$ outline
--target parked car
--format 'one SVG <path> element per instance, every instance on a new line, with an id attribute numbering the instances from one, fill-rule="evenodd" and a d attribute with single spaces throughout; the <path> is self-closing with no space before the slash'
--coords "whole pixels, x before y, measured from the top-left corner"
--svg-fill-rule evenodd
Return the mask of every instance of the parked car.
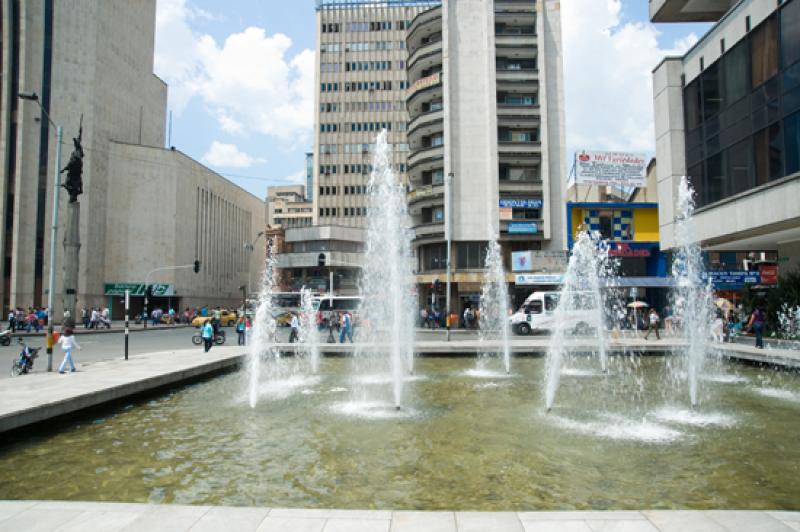
<path id="1" fill-rule="evenodd" d="M 222 310 L 220 320 L 221 325 L 231 327 L 235 325 L 238 318 L 235 312 L 227 310 Z M 213 311 L 209 311 L 211 315 L 207 316 L 196 316 L 192 322 L 192 326 L 197 328 L 202 327 L 205 323 L 213 318 Z"/>

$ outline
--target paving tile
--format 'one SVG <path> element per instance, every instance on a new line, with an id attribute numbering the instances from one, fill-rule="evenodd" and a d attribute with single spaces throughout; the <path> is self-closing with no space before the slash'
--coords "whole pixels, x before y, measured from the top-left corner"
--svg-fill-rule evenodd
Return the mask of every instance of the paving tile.
<path id="1" fill-rule="evenodd" d="M 777 519 L 784 522 L 789 521 L 800 521 L 800 512 L 796 511 L 769 511 L 768 514 Z"/>
<path id="2" fill-rule="evenodd" d="M 0 522 L 0 532 L 18 532 L 22 531 L 29 532 L 53 532 L 59 527 L 68 524 L 71 520 L 75 519 L 84 512 L 77 510 L 38 510 L 34 507 L 23 511 L 11 517 Z"/>
<path id="3" fill-rule="evenodd" d="M 520 520 L 525 521 L 548 520 L 546 521 L 565 520 L 646 520 L 645 516 L 641 512 L 635 511 L 560 511 L 558 512 L 545 511 L 541 512 L 518 512 L 518 516 Z"/>
<path id="4" fill-rule="evenodd" d="M 660 532 L 657 528 L 647 520 L 586 520 L 592 532 Z"/>
<path id="5" fill-rule="evenodd" d="M 148 509 L 150 505 L 138 503 L 101 502 L 93 501 L 41 501 L 36 504 L 36 509 L 60 510 L 64 509 L 71 510 L 80 510 L 86 512 L 115 512 L 119 511 L 144 513 Z"/>
<path id="6" fill-rule="evenodd" d="M 85 511 L 76 518 L 57 528 L 55 532 L 84 532 L 88 531 L 97 532 L 118 532 L 126 528 L 144 512 L 141 511 L 113 511 L 109 512 L 97 511 Z"/>
<path id="7" fill-rule="evenodd" d="M 752 511 L 706 511 L 704 513 L 723 526 L 728 532 L 785 532 L 790 531 L 793 529 L 766 512 Z"/>
<path id="8" fill-rule="evenodd" d="M 515 512 L 456 512 L 456 517 L 457 531 L 462 532 L 524 532 L 521 521 Z"/>
<path id="9" fill-rule="evenodd" d="M 329 518 L 322 532 L 389 532 L 390 524 L 390 519 L 362 519 L 340 518 Z"/>
<path id="10" fill-rule="evenodd" d="M 375 519 L 390 520 L 392 517 L 392 510 L 341 510 L 333 509 L 329 510 L 328 517 L 331 518 L 365 519 Z"/>
<path id="11" fill-rule="evenodd" d="M 455 514 L 452 512 L 427 512 L 397 511 L 392 514 L 391 532 L 416 532 L 420 531 L 431 532 L 456 532 L 456 527 Z"/>
<path id="12" fill-rule="evenodd" d="M 725 528 L 701 511 L 668 511 L 646 511 L 642 512 L 661 532 L 725 532 Z"/>
<path id="13" fill-rule="evenodd" d="M 238 532 L 254 532 L 264 520 L 267 516 L 269 512 L 269 508 L 225 507 L 214 507 L 201 517 L 189 530 L 192 532 L 218 532 L 222 530 L 230 530 Z"/>
<path id="14" fill-rule="evenodd" d="M 592 532 L 592 530 L 585 521 L 577 520 L 569 520 L 562 519 L 549 521 L 544 520 L 528 521 L 522 521 L 525 532 Z"/>
<path id="15" fill-rule="evenodd" d="M 792 530 L 796 531 L 800 531 L 800 521 L 785 521 L 784 524 L 785 524 Z"/>
<path id="16" fill-rule="evenodd" d="M 162 505 L 149 505 L 146 511 L 138 516 L 130 525 L 123 529 L 125 531 L 170 532 L 183 531 L 187 530 L 203 517 L 211 508 L 206 506 Z"/>
<path id="17" fill-rule="evenodd" d="M 332 511 L 328 509 L 271 509 L 269 513 L 269 517 L 306 518 L 321 518 L 325 519 L 329 517 Z"/>
<path id="18" fill-rule="evenodd" d="M 269 516 L 261 523 L 256 532 L 322 532 L 326 522 L 325 518 L 280 517 L 273 517 Z"/>
<path id="19" fill-rule="evenodd" d="M 36 504 L 36 501 L 0 501 L 0 521 L 7 519 L 25 510 L 30 508 Z"/>

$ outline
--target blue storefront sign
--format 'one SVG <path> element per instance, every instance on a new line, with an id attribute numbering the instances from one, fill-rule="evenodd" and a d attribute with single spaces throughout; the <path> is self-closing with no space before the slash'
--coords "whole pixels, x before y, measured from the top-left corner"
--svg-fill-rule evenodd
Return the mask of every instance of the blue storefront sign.
<path id="1" fill-rule="evenodd" d="M 528 222 L 508 222 L 508 234 L 534 234 L 538 233 L 538 228 L 536 223 Z"/>
<path id="2" fill-rule="evenodd" d="M 504 208 L 543 208 L 543 199 L 499 199 L 499 207 Z"/>
<path id="3" fill-rule="evenodd" d="M 710 271 L 706 273 L 705 278 L 711 278 L 713 286 L 720 288 L 723 287 L 739 287 L 750 284 L 760 284 L 761 280 L 759 272 L 755 271 Z"/>

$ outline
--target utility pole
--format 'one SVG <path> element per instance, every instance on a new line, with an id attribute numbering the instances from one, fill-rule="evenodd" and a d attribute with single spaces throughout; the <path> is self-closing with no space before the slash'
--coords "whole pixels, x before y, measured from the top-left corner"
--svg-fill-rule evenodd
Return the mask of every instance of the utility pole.
<path id="1" fill-rule="evenodd" d="M 446 328 L 446 340 L 450 341 L 450 330 L 453 324 L 450 323 L 451 317 L 451 259 L 452 237 L 452 182 L 454 174 L 450 171 L 445 178 L 445 218 L 446 254 L 446 324 L 449 324 Z"/>

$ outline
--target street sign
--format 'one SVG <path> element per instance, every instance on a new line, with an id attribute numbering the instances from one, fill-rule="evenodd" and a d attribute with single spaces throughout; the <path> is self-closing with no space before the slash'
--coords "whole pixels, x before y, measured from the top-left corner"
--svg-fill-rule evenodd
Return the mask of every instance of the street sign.
<path id="1" fill-rule="evenodd" d="M 711 279 L 712 283 L 715 287 L 728 286 L 737 286 L 751 284 L 760 284 L 761 280 L 758 271 L 707 271 L 704 277 Z"/>
<path id="2" fill-rule="evenodd" d="M 515 285 L 560 285 L 563 281 L 563 274 L 515 274 Z"/>
<path id="3" fill-rule="evenodd" d="M 124 296 L 126 291 L 129 291 L 130 296 L 141 297 L 145 295 L 145 283 L 105 283 L 104 288 L 104 295 L 109 296 Z M 153 297 L 169 297 L 175 295 L 174 285 L 168 284 L 150 284 Z"/>
<path id="4" fill-rule="evenodd" d="M 508 222 L 508 234 L 534 234 L 538 233 L 538 227 L 536 223 L 530 222 Z"/>

